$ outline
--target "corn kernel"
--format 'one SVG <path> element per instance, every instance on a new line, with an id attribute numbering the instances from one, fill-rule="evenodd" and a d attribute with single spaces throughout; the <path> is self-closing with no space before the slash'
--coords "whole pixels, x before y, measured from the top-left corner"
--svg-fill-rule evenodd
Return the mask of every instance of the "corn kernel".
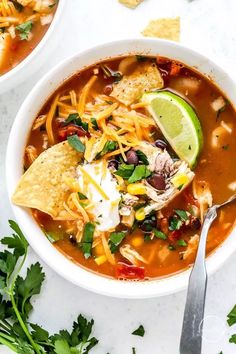
<path id="1" fill-rule="evenodd" d="M 134 247 L 138 247 L 142 245 L 144 241 L 143 237 L 133 237 L 131 241 L 131 243 Z"/>
<path id="2" fill-rule="evenodd" d="M 176 176 L 171 179 L 172 184 L 177 188 L 178 188 L 185 185 L 189 182 L 189 177 L 185 174 L 180 174 Z"/>
<path id="3" fill-rule="evenodd" d="M 103 255 L 104 253 L 104 251 L 102 243 L 100 243 L 96 245 L 95 248 L 95 252 L 97 256 Z"/>
<path id="4" fill-rule="evenodd" d="M 103 256 L 100 256 L 96 258 L 95 257 L 95 261 L 97 265 L 101 265 L 105 263 L 107 260 L 106 256 L 105 255 L 101 255 Z"/>
<path id="5" fill-rule="evenodd" d="M 135 216 L 136 220 L 141 221 L 145 219 L 145 215 L 144 208 L 141 208 L 137 210 L 135 214 Z"/>
<path id="6" fill-rule="evenodd" d="M 146 189 L 144 185 L 141 183 L 132 183 L 134 184 L 130 184 L 127 186 L 127 190 L 129 194 L 134 195 L 142 195 L 146 193 Z"/>

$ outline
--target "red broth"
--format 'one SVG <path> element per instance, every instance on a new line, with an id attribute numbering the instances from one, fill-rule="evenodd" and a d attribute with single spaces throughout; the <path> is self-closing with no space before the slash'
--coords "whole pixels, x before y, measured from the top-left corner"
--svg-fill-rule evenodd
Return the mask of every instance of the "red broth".
<path id="1" fill-rule="evenodd" d="M 145 220 L 136 222 L 134 228 L 126 228 L 120 223 L 116 228 L 115 232 L 126 232 L 125 237 L 113 255 L 114 259 L 113 263 L 107 259 L 102 241 L 93 245 L 91 258 L 86 259 L 76 236 L 77 230 L 74 221 L 55 221 L 49 216 L 37 210 L 32 211 L 37 222 L 47 235 L 54 239 L 54 246 L 67 257 L 81 266 L 99 274 L 117 278 L 141 280 L 168 276 L 182 270 L 191 265 L 194 259 L 198 242 L 192 238 L 200 233 L 201 223 L 199 212 L 199 201 L 193 197 L 193 185 L 191 184 L 159 212 L 152 214 L 153 220 L 148 220 L 152 231 L 145 229 Z M 128 74 L 133 72 L 144 60 L 156 63 L 164 80 L 164 90 L 169 90 L 184 98 L 194 107 L 202 127 L 204 144 L 196 165 L 194 183 L 207 183 L 213 198 L 214 204 L 222 202 L 232 195 L 236 178 L 236 164 L 235 160 L 236 146 L 236 113 L 234 108 L 213 82 L 185 65 L 165 58 L 138 58 L 128 68 Z M 66 106 L 59 105 L 53 123 L 53 130 L 55 134 L 57 143 L 62 139 L 61 128 L 65 130 L 63 123 L 68 116 L 67 110 L 73 106 L 74 94 L 77 100 L 80 96 L 81 91 L 94 73 L 98 76 L 87 97 L 87 102 L 91 102 L 99 95 L 111 96 L 113 82 L 118 78 L 105 75 L 100 62 L 94 66 L 80 72 L 69 80 L 55 92 L 42 109 L 38 116 L 47 115 L 53 101 L 58 93 L 59 101 Z M 207 254 L 215 250 L 226 238 L 229 234 L 235 221 L 236 205 L 232 204 L 224 208 L 219 214 L 218 218 L 210 230 L 207 243 Z M 47 140 L 47 133 L 44 122 L 38 129 L 31 131 L 27 145 L 34 148 L 26 150 L 25 161 L 26 169 L 40 153 L 49 147 Z M 124 244 L 128 245 L 140 255 L 145 262 L 138 260 L 133 264 L 119 252 L 119 248 Z M 176 230 L 170 230 L 171 218 L 176 217 L 176 209 L 187 212 L 189 222 L 182 222 L 180 229 Z M 143 140 L 148 140 L 151 144 L 157 139 L 165 140 L 157 127 L 152 126 L 141 133 Z M 103 62 L 113 74 L 119 71 L 121 58 Z M 162 239 L 152 236 L 153 228 L 162 232 L 166 237 Z M 134 108 L 138 114 L 147 114 L 144 107 Z M 109 244 L 110 232 L 105 232 L 104 236 Z M 167 143 L 167 151 L 173 155 L 173 151 Z"/>
<path id="2" fill-rule="evenodd" d="M 49 27 L 55 13 L 57 5 L 55 0 L 50 0 L 46 1 L 44 6 L 40 6 L 38 1 L 32 2 L 25 6 L 21 6 L 20 2 L 9 0 L 6 5 L 4 2 L 0 1 L 0 48 L 3 47 L 3 51 L 0 50 L 0 75 L 5 74 L 16 66 L 29 55 L 42 39 Z M 9 16 L 11 20 L 8 20 Z"/>

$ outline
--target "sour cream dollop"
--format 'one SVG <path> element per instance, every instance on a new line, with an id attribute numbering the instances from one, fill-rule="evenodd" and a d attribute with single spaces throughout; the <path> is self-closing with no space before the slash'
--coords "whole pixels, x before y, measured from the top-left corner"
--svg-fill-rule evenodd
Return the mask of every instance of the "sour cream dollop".
<path id="1" fill-rule="evenodd" d="M 121 199 L 121 196 L 118 190 L 118 185 L 116 179 L 112 175 L 107 165 L 107 161 L 103 161 L 96 163 L 90 163 L 78 166 L 77 171 L 77 178 L 82 192 L 86 195 L 89 200 L 91 204 L 91 208 L 89 208 L 89 213 L 93 215 L 94 219 L 97 223 L 96 230 L 103 231 L 107 231 L 115 228 L 120 222 L 119 207 L 119 203 Z"/>

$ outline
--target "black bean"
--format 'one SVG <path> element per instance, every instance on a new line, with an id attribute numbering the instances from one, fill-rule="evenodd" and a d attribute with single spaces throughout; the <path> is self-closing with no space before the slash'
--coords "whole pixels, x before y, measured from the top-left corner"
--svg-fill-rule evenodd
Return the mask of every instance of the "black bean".
<path id="1" fill-rule="evenodd" d="M 136 151 L 132 150 L 129 150 L 126 155 L 127 159 L 127 163 L 129 164 L 138 165 L 139 161 L 139 159 L 137 155 Z"/>
<path id="2" fill-rule="evenodd" d="M 156 173 L 155 172 L 152 176 L 147 179 L 148 183 L 153 187 L 158 190 L 165 190 L 166 186 L 166 184 L 164 176 L 160 174 Z"/>
<path id="3" fill-rule="evenodd" d="M 118 161 L 113 159 L 114 160 L 110 160 L 108 164 L 108 168 L 112 169 L 113 170 L 117 170 L 119 165 Z"/>
<path id="4" fill-rule="evenodd" d="M 155 141 L 155 146 L 163 150 L 167 149 L 167 143 L 164 141 L 159 139 Z"/>
<path id="5" fill-rule="evenodd" d="M 200 229 L 201 227 L 201 223 L 199 219 L 195 217 L 191 217 L 190 222 L 190 226 L 192 230 L 196 231 Z"/>
<path id="6" fill-rule="evenodd" d="M 149 218 L 145 219 L 141 224 L 140 227 L 143 231 L 147 232 L 151 232 L 153 228 L 157 227 L 156 226 L 156 222 L 155 218 L 149 219 L 151 218 Z"/>

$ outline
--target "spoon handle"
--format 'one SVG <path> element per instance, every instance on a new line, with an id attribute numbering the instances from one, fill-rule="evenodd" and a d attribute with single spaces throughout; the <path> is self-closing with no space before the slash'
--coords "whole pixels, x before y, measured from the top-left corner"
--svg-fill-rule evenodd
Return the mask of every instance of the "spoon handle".
<path id="1" fill-rule="evenodd" d="M 216 209 L 212 210 L 210 208 L 206 215 L 201 232 L 197 254 L 194 266 L 190 275 L 186 302 L 183 323 L 180 345 L 180 354 L 201 354 L 202 340 L 202 331 L 204 314 L 207 283 L 207 275 L 205 263 L 206 245 L 207 235 L 210 227 L 213 221 L 216 217 Z"/>

